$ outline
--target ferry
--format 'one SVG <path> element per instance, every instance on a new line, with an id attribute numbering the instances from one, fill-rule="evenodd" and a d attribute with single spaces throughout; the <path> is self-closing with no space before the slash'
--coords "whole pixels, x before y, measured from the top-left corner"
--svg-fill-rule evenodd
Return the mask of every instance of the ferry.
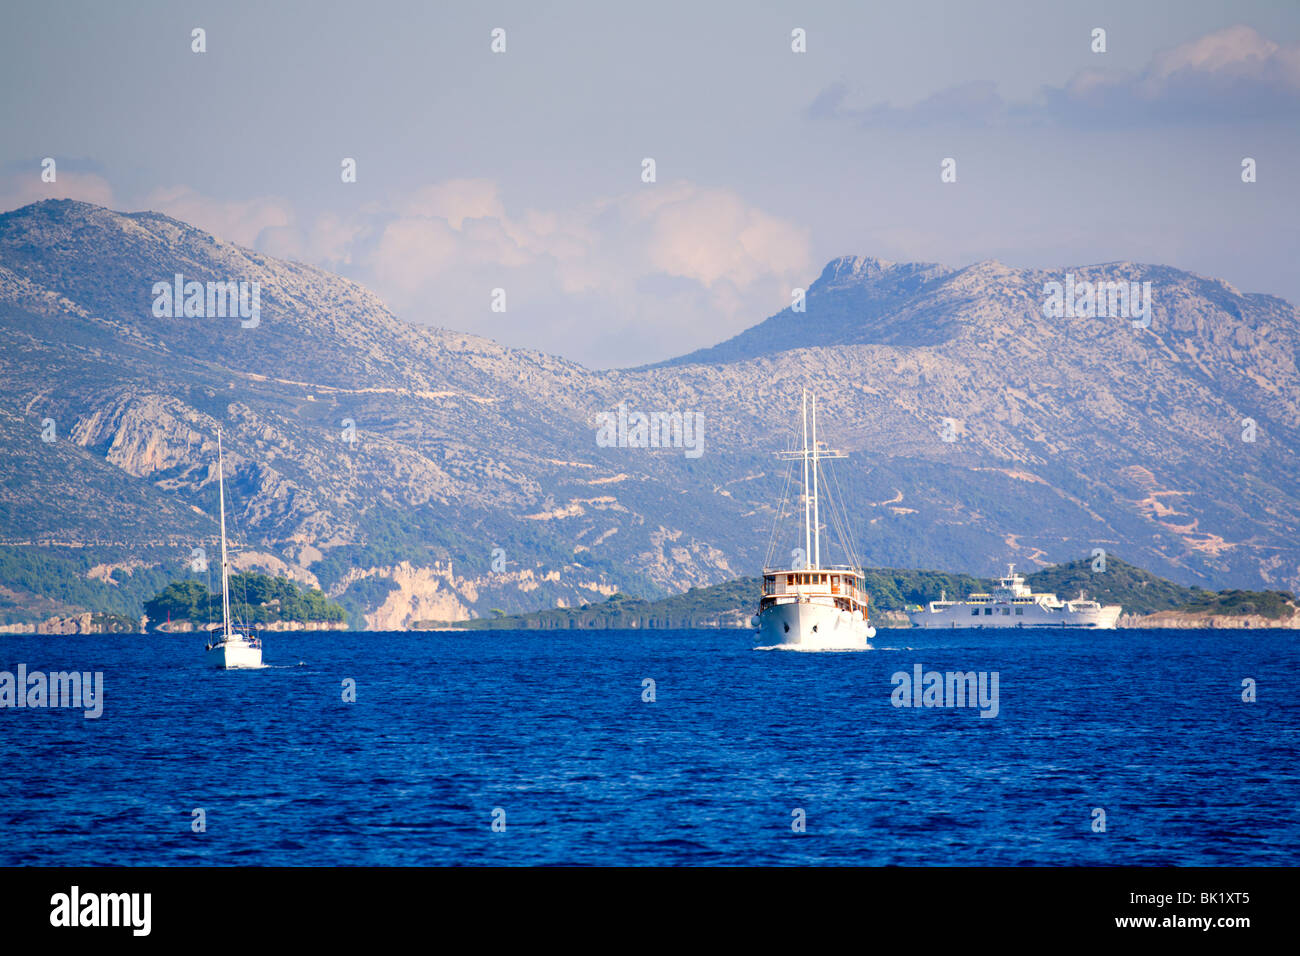
<path id="1" fill-rule="evenodd" d="M 1074 601 L 1062 601 L 1053 593 L 1033 592 L 1012 564 L 991 592 L 974 592 L 963 601 L 949 601 L 944 597 L 908 614 L 913 626 L 936 628 L 1028 627 L 1076 627 L 1102 629 L 1114 629 L 1122 611 L 1119 605 L 1104 605 L 1081 596 Z"/>

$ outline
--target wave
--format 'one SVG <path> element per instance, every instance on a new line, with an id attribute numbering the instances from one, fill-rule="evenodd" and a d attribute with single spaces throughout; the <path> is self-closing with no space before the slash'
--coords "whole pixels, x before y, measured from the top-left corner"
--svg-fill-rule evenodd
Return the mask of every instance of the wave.
<path id="1" fill-rule="evenodd" d="M 869 645 L 858 648 L 826 648 L 806 647 L 798 645 L 791 645 L 780 644 L 765 646 L 755 646 L 752 650 L 761 651 L 784 651 L 808 653 L 854 653 L 876 649 Z"/>

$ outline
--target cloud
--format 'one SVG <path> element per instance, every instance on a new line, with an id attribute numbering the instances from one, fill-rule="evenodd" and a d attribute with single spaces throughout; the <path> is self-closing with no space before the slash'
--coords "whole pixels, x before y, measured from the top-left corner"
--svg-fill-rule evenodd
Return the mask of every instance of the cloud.
<path id="1" fill-rule="evenodd" d="M 258 234 L 257 248 L 277 258 L 295 259 L 327 268 L 338 268 L 352 264 L 355 247 L 372 231 L 370 225 L 363 221 L 345 218 L 333 212 L 326 212 L 317 216 L 309 227 L 303 228 L 295 219 L 282 226 L 264 226 Z"/>
<path id="2" fill-rule="evenodd" d="M 670 339 L 709 345 L 780 309 L 788 300 L 790 287 L 806 282 L 812 270 L 809 230 L 749 204 L 736 192 L 682 182 L 655 184 L 567 209 L 529 209 L 511 215 L 494 182 L 460 178 L 423 187 L 389 207 L 375 242 L 360 244 L 351 256 L 356 277 L 373 286 L 398 314 L 415 320 L 488 335 L 515 344 L 555 350 L 561 341 L 567 356 L 598 364 L 630 364 L 668 356 Z M 507 289 L 507 312 L 491 313 L 488 303 L 493 288 Z"/>
<path id="3" fill-rule="evenodd" d="M 14 172 L 0 181 L 0 210 L 7 211 L 39 201 L 53 199 L 73 199 L 112 208 L 115 200 L 113 190 L 106 180 L 98 174 L 69 170 L 61 163 L 56 165 L 56 182 L 48 183 L 41 181 L 41 165 L 36 160 L 27 172 Z"/>
<path id="4" fill-rule="evenodd" d="M 648 262 L 664 274 L 693 280 L 711 288 L 726 283 L 738 290 L 748 289 L 765 277 L 787 273 L 794 266 L 808 266 L 808 231 L 746 204 L 739 195 L 727 190 L 706 190 L 680 183 L 655 196 L 665 197 L 645 212 L 651 226 L 645 253 Z"/>
<path id="5" fill-rule="evenodd" d="M 274 197 L 234 200 L 213 198 L 183 184 L 157 189 L 134 202 L 119 202 L 101 177 L 60 172 L 57 187 L 39 183 L 39 174 L 11 179 L 11 205 L 70 195 L 111 208 L 154 209 L 227 240 L 282 258 L 294 259 L 346 274 L 376 291 L 399 316 L 417 322 L 486 335 L 505 343 L 544 349 L 595 365 L 641 364 L 718 342 L 788 305 L 791 288 L 804 285 L 814 275 L 809 228 L 754 206 L 733 190 L 683 182 L 657 183 L 565 208 L 509 210 L 495 181 L 467 178 L 440 181 L 346 215 L 329 210 L 310 220 L 299 217 L 288 201 Z M 493 288 L 507 289 L 507 312 L 493 312 L 489 305 Z"/>
<path id="6" fill-rule="evenodd" d="M 916 128 L 940 125 L 970 127 L 987 125 L 1000 119 L 1008 110 L 1008 105 L 998 94 L 993 81 L 973 81 L 945 89 L 907 107 L 895 107 L 883 102 L 869 105 L 855 105 L 851 90 L 843 83 L 833 84 L 818 95 L 804 112 L 812 119 L 849 119 L 864 126 L 890 128 Z"/>
<path id="7" fill-rule="evenodd" d="M 404 206 L 405 214 L 446 220 L 453 229 L 461 229 L 466 219 L 480 219 L 484 218 L 505 219 L 505 213 L 497 186 L 494 182 L 484 179 L 455 179 L 422 187 L 414 192 Z"/>
<path id="8" fill-rule="evenodd" d="M 403 297 L 419 293 L 435 277 L 457 264 L 458 257 L 467 257 L 467 246 L 445 220 L 405 217 L 389 223 L 385 228 L 377 246 L 367 259 L 367 264 L 382 284 Z"/>
<path id="9" fill-rule="evenodd" d="M 30 172 L 15 171 L 0 181 L 0 209 L 8 210 L 46 199 L 74 199 L 113 209 L 148 210 L 160 212 L 209 232 L 220 238 L 249 247 L 259 247 L 274 230 L 292 229 L 295 219 L 292 207 L 285 201 L 272 197 L 238 200 L 224 200 L 206 196 L 187 186 L 177 185 L 156 189 L 142 196 L 120 197 L 102 175 L 81 170 L 94 167 L 87 161 L 60 161 L 56 168 L 57 175 L 54 183 L 42 183 L 40 163 L 33 161 Z M 292 248 L 299 250 L 303 243 L 295 242 Z"/>
<path id="10" fill-rule="evenodd" d="M 1086 121 L 1135 122 L 1222 122 L 1291 116 L 1300 118 L 1300 45 L 1287 47 L 1268 40 L 1248 26 L 1233 26 L 1156 54 L 1144 70 L 1134 73 L 1105 73 L 1091 70 L 1079 74 L 1062 88 L 1046 90 L 1047 110 L 1063 118 Z"/>
<path id="11" fill-rule="evenodd" d="M 947 88 L 907 107 L 856 103 L 853 92 L 843 83 L 832 84 L 817 95 L 804 112 L 811 119 L 844 119 L 870 128 L 899 128 L 985 126 L 1021 121 L 1119 127 L 1140 124 L 1226 123 L 1300 116 L 1300 45 L 1286 46 L 1270 41 L 1248 26 L 1238 24 L 1155 54 L 1143 70 L 1132 72 L 1091 69 L 1079 72 L 1062 87 L 1045 87 L 1036 102 L 1012 103 L 1001 98 L 992 82 L 976 81 Z"/>
<path id="12" fill-rule="evenodd" d="M 257 247 L 267 230 L 283 229 L 292 225 L 295 217 L 292 209 L 286 201 L 270 197 L 241 200 L 225 200 L 205 196 L 186 186 L 171 186 L 154 190 L 144 197 L 143 206 L 150 210 L 160 212 L 209 232 L 222 239 L 249 247 Z"/>

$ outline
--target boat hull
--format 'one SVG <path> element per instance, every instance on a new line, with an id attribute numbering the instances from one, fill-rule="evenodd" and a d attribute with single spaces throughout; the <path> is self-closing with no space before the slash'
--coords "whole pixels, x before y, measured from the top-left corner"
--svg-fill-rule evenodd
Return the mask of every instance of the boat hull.
<path id="1" fill-rule="evenodd" d="M 875 630 L 859 617 L 855 619 L 848 613 L 833 607 L 807 602 L 790 602 L 773 605 L 763 609 L 759 615 L 757 645 L 764 647 L 774 647 L 807 650 L 856 650 L 869 648 L 869 639 L 875 635 Z"/>
<path id="2" fill-rule="evenodd" d="M 1029 606 L 1023 616 L 995 614 L 974 616 L 966 605 L 955 605 L 938 611 L 927 609 L 909 613 L 909 618 L 914 626 L 928 628 L 985 628 L 1066 627 L 1094 629 L 1114 629 L 1122 609 L 1118 606 L 1105 606 L 1095 610 L 1072 611 L 1067 609 L 1051 610 Z"/>
<path id="3" fill-rule="evenodd" d="M 262 667 L 262 648 L 247 641 L 235 640 L 221 643 L 214 646 L 208 651 L 211 666 L 221 669 L 249 669 Z"/>

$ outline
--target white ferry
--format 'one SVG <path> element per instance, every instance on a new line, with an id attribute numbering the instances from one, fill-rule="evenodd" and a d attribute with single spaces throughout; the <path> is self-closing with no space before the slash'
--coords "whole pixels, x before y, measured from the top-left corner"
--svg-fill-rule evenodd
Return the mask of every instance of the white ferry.
<path id="1" fill-rule="evenodd" d="M 804 390 L 802 411 L 803 449 L 784 453 L 785 459 L 803 462 L 803 548 L 794 550 L 791 565 L 771 566 L 772 551 L 785 510 L 785 496 L 779 508 L 763 576 L 762 592 L 757 620 L 758 646 L 805 650 L 865 650 L 876 630 L 868 624 L 868 596 L 863 589 L 863 575 L 848 533 L 848 522 L 837 502 L 817 492 L 822 479 L 820 463 L 828 459 L 847 457 L 842 453 L 828 449 L 817 443 L 816 396 L 811 402 L 811 442 L 809 435 L 809 393 Z M 827 565 L 821 564 L 821 504 L 825 500 L 849 564 Z"/>
<path id="2" fill-rule="evenodd" d="M 1055 594 L 1033 592 L 1025 583 L 1024 577 L 1015 573 L 1014 563 L 991 593 L 975 592 L 962 601 L 937 600 L 929 602 L 927 607 L 908 613 L 913 626 L 932 628 L 1020 627 L 1077 627 L 1114 629 L 1123 608 L 1117 605 L 1102 606 L 1099 602 L 1081 597 L 1072 601 L 1061 601 Z"/>

